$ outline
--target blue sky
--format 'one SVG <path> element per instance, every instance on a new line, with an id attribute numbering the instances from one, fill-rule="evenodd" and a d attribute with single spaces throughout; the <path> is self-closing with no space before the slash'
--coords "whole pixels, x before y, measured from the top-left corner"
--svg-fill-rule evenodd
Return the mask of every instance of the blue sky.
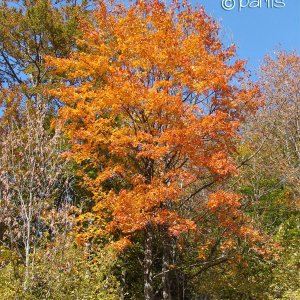
<path id="1" fill-rule="evenodd" d="M 265 54 L 274 52 L 277 49 L 285 49 L 289 51 L 296 50 L 299 54 L 300 46 L 300 0 L 256 0 L 257 3 L 261 2 L 261 8 L 253 8 L 245 7 L 239 10 L 240 3 L 244 6 L 250 5 L 255 6 L 255 0 L 227 0 L 227 7 L 232 4 L 232 10 L 227 10 L 223 9 L 221 4 L 223 0 L 191 0 L 193 4 L 198 4 L 203 5 L 207 13 L 217 20 L 221 25 L 221 37 L 225 43 L 229 43 L 233 41 L 238 47 L 238 57 L 248 60 L 248 69 L 255 71 L 262 61 Z M 286 7 L 280 8 L 274 7 L 278 2 L 283 2 Z M 273 9 L 271 7 L 273 2 Z"/>

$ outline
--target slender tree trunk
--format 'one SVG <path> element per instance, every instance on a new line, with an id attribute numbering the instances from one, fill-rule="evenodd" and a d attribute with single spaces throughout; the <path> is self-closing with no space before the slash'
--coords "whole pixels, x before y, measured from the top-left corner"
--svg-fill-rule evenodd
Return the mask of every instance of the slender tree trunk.
<path id="1" fill-rule="evenodd" d="M 126 280 L 126 272 L 127 271 L 123 270 L 121 272 L 121 293 L 120 293 L 121 295 L 120 296 L 122 300 L 126 299 L 125 298 L 125 294 Z"/>
<path id="2" fill-rule="evenodd" d="M 166 236 L 165 238 L 164 236 L 163 247 L 162 267 L 162 282 L 163 296 L 163 300 L 171 300 L 170 288 L 169 275 L 170 254 L 170 247 L 168 241 L 168 236 Z"/>
<path id="3" fill-rule="evenodd" d="M 24 287 L 24 291 L 27 291 L 28 287 L 29 276 L 30 260 L 30 247 L 31 233 L 32 227 L 31 229 L 32 223 L 32 215 L 33 197 L 32 193 L 30 190 L 29 197 L 28 210 L 26 213 L 27 207 L 26 209 L 26 205 L 24 202 L 24 213 L 26 222 L 25 243 L 25 272 Z M 31 188 L 32 188 L 33 182 L 33 178 L 31 178 L 30 183 Z"/>
<path id="4" fill-rule="evenodd" d="M 24 287 L 24 291 L 26 291 L 28 287 L 29 276 L 30 258 L 30 236 L 31 230 L 30 226 L 31 224 L 29 220 L 28 220 L 26 231 L 26 235 L 25 252 L 25 270 Z"/>
<path id="5" fill-rule="evenodd" d="M 147 226 L 146 230 L 145 231 L 145 235 L 144 256 L 144 260 L 143 264 L 144 274 L 144 299 L 147 300 L 153 300 L 153 276 L 152 272 L 153 258 L 153 232 L 151 226 Z"/>

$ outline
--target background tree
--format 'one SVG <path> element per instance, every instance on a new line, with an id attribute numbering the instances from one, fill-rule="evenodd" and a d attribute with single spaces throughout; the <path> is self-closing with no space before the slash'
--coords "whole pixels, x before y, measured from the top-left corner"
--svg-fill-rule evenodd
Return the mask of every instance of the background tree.
<path id="1" fill-rule="evenodd" d="M 195 285 L 200 292 L 212 295 L 213 299 L 297 299 L 299 292 L 298 284 L 299 276 L 297 261 L 299 257 L 299 229 L 296 224 L 299 224 L 299 183 L 298 176 L 299 166 L 297 150 L 299 146 L 299 78 L 299 55 L 282 51 L 273 56 L 267 55 L 259 73 L 259 81 L 261 93 L 264 104 L 254 117 L 249 116 L 242 131 L 242 138 L 237 157 L 238 163 L 241 167 L 239 177 L 229 181 L 229 187 L 234 190 L 240 192 L 245 200 L 243 204 L 246 214 L 252 217 L 277 244 L 272 251 L 277 254 L 267 259 L 259 254 L 252 255 L 245 247 L 241 261 L 218 266 L 199 277 L 194 277 Z M 215 285 L 211 285 L 211 278 L 214 278 Z"/>
<path id="2" fill-rule="evenodd" d="M 16 272 L 10 274 L 11 278 L 20 276 L 24 289 L 28 290 L 29 279 L 33 279 L 35 268 L 35 255 L 46 231 L 53 237 L 54 233 L 43 220 L 45 214 L 49 213 L 54 209 L 70 209 L 64 202 L 74 200 L 74 192 L 71 187 L 70 179 L 74 178 L 71 167 L 66 168 L 65 163 L 60 156 L 67 146 L 58 128 L 50 129 L 51 118 L 55 116 L 58 103 L 48 97 L 44 92 L 56 79 L 50 76 L 44 65 L 44 55 L 66 56 L 75 45 L 75 40 L 80 33 L 78 26 L 78 18 L 88 16 L 88 6 L 92 1 L 83 2 L 79 5 L 74 1 L 47 1 L 43 0 L 31 1 L 21 1 L 1 1 L 0 8 L 0 50 L 1 116 L 0 126 L 1 136 L 1 208 L 0 218 L 1 232 L 0 236 L 1 246 L 7 252 L 12 253 L 14 267 L 19 266 L 24 262 L 25 266 L 25 274 Z M 70 226 L 66 226 L 65 230 L 70 230 Z M 65 219 L 61 219 L 63 225 Z"/>
<path id="3" fill-rule="evenodd" d="M 44 126 L 46 115 L 46 109 L 37 111 L 37 116 L 28 109 L 24 114 L 23 125 L 18 127 L 14 124 L 13 120 L 7 125 L 6 132 L 2 132 L 0 144 L 1 144 L 0 164 L 1 176 L 0 180 L 1 190 L 1 202 L 3 209 L 1 213 L 1 220 L 5 230 L 1 240 L 8 243 L 9 247 L 17 252 L 23 260 L 26 268 L 24 280 L 24 288 L 26 291 L 30 273 L 30 267 L 35 263 L 33 254 L 37 251 L 38 242 L 42 237 L 44 229 L 44 225 L 42 221 L 42 216 L 53 204 L 53 198 L 57 192 L 57 189 L 63 187 L 63 174 L 64 164 L 59 155 L 62 149 L 63 141 L 58 128 L 54 133 L 46 133 Z"/>
<path id="4" fill-rule="evenodd" d="M 244 143 L 241 147 L 244 155 L 255 154 L 245 167 L 241 178 L 244 185 L 243 192 L 247 193 L 253 205 L 249 210 L 282 247 L 281 259 L 273 265 L 272 277 L 273 282 L 270 286 L 270 299 L 282 298 L 291 299 L 299 294 L 299 289 L 295 283 L 299 278 L 299 272 L 295 271 L 298 267 L 294 264 L 299 256 L 299 229 L 296 224 L 299 223 L 299 159 L 300 133 L 299 129 L 300 89 L 300 56 L 294 52 L 290 53 L 279 51 L 273 56 L 267 55 L 260 71 L 260 83 L 264 105 L 254 119 L 250 120 L 245 129 L 243 136 Z M 287 277 L 291 279 L 285 281 Z"/>

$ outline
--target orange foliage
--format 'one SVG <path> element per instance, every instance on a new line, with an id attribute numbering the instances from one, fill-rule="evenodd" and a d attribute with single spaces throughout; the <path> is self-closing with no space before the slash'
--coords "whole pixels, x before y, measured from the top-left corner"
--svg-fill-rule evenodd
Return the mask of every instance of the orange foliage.
<path id="1" fill-rule="evenodd" d="M 256 230 L 251 226 L 250 221 L 243 213 L 241 209 L 241 196 L 236 194 L 222 191 L 219 191 L 210 195 L 209 200 L 207 204 L 208 209 L 215 214 L 219 222 L 220 226 L 227 230 L 227 235 L 231 235 L 233 234 L 248 240 L 252 242 L 257 242 L 262 241 L 262 236 L 260 232 Z"/>
<path id="2" fill-rule="evenodd" d="M 189 5 L 177 3 L 169 6 L 158 0 L 136 1 L 128 7 L 102 2 L 92 24 L 83 24 L 85 34 L 79 44 L 83 50 L 75 52 L 67 59 L 48 57 L 47 64 L 54 67 L 54 73 L 66 76 L 68 82 L 51 91 L 52 95 L 60 98 L 66 105 L 58 112 L 66 133 L 72 144 L 70 156 L 85 167 L 83 175 L 85 183 L 93 193 L 95 202 L 94 214 L 107 218 L 107 231 L 121 232 L 123 236 L 129 236 L 151 224 L 165 225 L 172 236 L 196 227 L 192 221 L 180 217 L 172 208 L 174 203 L 180 199 L 188 185 L 209 174 L 218 179 L 237 173 L 230 156 L 234 150 L 234 143 L 240 123 L 244 116 L 256 108 L 254 100 L 257 88 L 242 89 L 235 84 L 244 70 L 244 61 L 231 62 L 235 54 L 235 47 L 224 48 L 218 37 L 218 25 L 201 9 L 193 9 Z M 122 189 L 113 188 L 114 182 L 118 182 Z M 236 195 L 232 195 L 232 201 L 235 206 Z M 129 244 L 125 238 L 121 244 Z"/>

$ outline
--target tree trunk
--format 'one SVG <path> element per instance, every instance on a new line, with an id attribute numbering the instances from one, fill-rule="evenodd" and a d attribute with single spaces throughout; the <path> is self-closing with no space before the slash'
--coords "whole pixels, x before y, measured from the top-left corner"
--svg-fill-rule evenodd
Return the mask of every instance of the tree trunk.
<path id="1" fill-rule="evenodd" d="M 31 224 L 29 220 L 27 220 L 26 233 L 25 251 L 25 270 L 24 287 L 24 291 L 27 291 L 29 278 L 30 257 L 30 236 L 31 230 L 30 226 Z"/>
<path id="2" fill-rule="evenodd" d="M 144 256 L 143 266 L 144 272 L 144 299 L 147 300 L 153 300 L 153 277 L 152 273 L 153 257 L 153 234 L 151 226 L 147 226 L 146 230 L 145 231 L 145 235 Z"/>
<path id="3" fill-rule="evenodd" d="M 162 278 L 163 300 L 171 300 L 170 288 L 169 275 L 170 253 L 170 249 L 168 241 L 169 236 L 165 236 L 167 237 L 164 237 L 163 246 L 162 269 Z"/>
<path id="4" fill-rule="evenodd" d="M 126 280 L 126 271 L 123 269 L 122 268 L 121 275 L 121 294 L 120 292 L 121 296 L 120 294 L 122 300 L 126 299 L 125 298 L 125 294 Z"/>

